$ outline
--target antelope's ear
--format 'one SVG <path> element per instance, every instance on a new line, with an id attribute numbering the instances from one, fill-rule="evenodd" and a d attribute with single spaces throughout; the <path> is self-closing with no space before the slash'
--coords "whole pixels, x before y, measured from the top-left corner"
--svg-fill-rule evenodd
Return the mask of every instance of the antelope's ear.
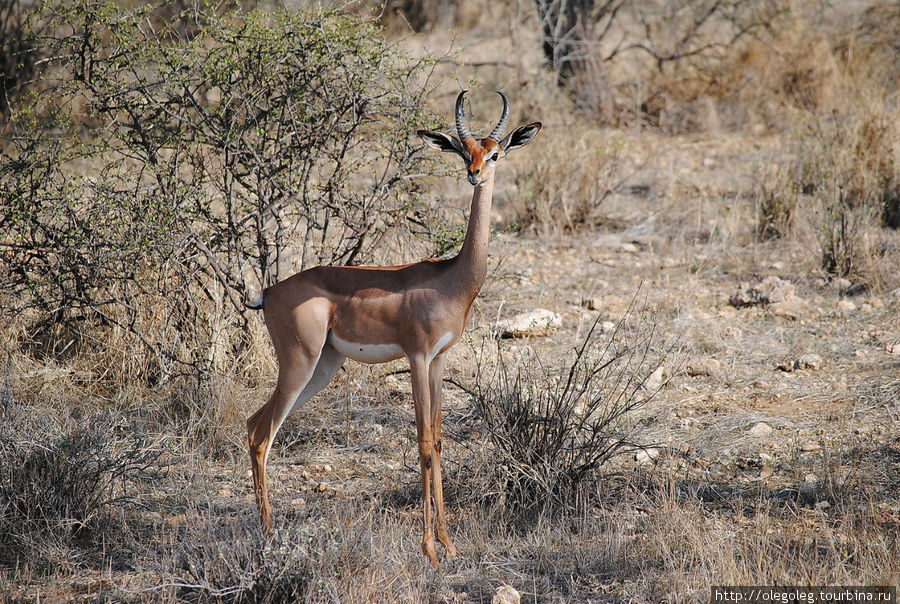
<path id="1" fill-rule="evenodd" d="M 517 128 L 503 139 L 500 144 L 506 154 L 531 142 L 542 128 L 542 122 L 534 122 L 529 124 L 523 125 Z"/>
<path id="2" fill-rule="evenodd" d="M 417 133 L 428 146 L 438 149 L 444 152 L 456 153 L 464 159 L 467 159 L 467 155 L 461 142 L 457 139 L 442 132 L 422 130 L 418 130 Z"/>

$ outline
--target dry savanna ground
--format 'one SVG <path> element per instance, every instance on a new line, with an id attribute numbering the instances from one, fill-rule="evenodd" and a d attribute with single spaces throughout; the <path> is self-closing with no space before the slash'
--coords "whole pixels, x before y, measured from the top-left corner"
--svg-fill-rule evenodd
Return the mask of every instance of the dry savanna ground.
<path id="1" fill-rule="evenodd" d="M 129 354 L 141 345 L 114 329 L 81 345 L 49 347 L 46 325 L 27 314 L 8 320 L 0 376 L 0 511 L 7 536 L 0 536 L 0 601 L 188 601 L 491 602 L 503 585 L 515 588 L 523 602 L 618 602 L 707 601 L 712 585 L 900 585 L 900 234 L 890 214 L 900 208 L 898 92 L 886 77 L 881 35 L 866 10 L 876 11 L 885 30 L 900 33 L 900 14 L 892 4 L 825 5 L 817 18 L 800 2 L 756 38 L 725 47 L 715 60 L 642 73 L 639 60 L 599 63 L 616 94 L 600 103 L 583 88 L 559 89 L 544 64 L 532 3 L 487 4 L 473 0 L 448 4 L 404 3 L 406 18 L 386 18 L 385 34 L 408 53 L 438 55 L 429 102 L 447 126 L 458 85 L 473 85 L 471 123 L 481 128 L 497 116 L 493 87 L 505 89 L 513 102 L 513 124 L 539 118 L 545 127 L 532 144 L 510 156 L 497 170 L 489 275 L 463 337 L 448 355 L 444 389 L 444 479 L 451 534 L 461 554 L 433 570 L 421 553 L 421 493 L 408 368 L 400 361 L 375 367 L 348 362 L 331 385 L 284 423 L 268 465 L 277 543 L 266 544 L 257 525 L 243 421 L 268 398 L 278 371 L 259 316 L 252 321 L 251 346 L 212 378 L 187 389 L 108 376 L 128 375 Z M 543 442 L 560 412 L 566 438 L 618 404 L 628 408 L 604 425 L 599 446 L 620 439 L 621 448 L 573 481 L 555 480 L 571 467 L 565 443 L 555 450 L 559 460 L 536 457 L 528 442 Z M 428 181 L 429 198 L 453 230 L 461 229 L 471 190 L 459 165 Z M 557 313 L 558 325 L 530 337 L 500 338 L 502 321 L 537 308 Z M 572 367 L 591 367 L 607 362 L 569 407 L 547 407 Z M 533 423 L 510 428 L 497 408 L 524 401 Z M 392 261 L 414 261 L 429 251 L 420 240 L 397 252 Z M 842 44 L 851 12 L 858 23 L 855 60 Z M 636 99 L 637 81 L 647 85 L 646 100 Z"/>

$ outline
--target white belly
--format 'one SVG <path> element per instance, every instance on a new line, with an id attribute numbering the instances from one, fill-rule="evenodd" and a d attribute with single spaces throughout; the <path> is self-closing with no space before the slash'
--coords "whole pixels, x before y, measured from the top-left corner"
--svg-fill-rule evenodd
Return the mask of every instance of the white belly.
<path id="1" fill-rule="evenodd" d="M 346 341 L 334 334 L 334 332 L 329 333 L 328 341 L 337 352 L 346 357 L 359 362 L 371 364 L 383 363 L 403 357 L 404 353 L 401 347 L 397 344 L 363 344 Z"/>

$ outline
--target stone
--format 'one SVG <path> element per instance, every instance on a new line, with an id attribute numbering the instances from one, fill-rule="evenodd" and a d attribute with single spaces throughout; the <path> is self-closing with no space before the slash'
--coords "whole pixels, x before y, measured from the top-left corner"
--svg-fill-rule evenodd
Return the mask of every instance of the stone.
<path id="1" fill-rule="evenodd" d="M 717 359 L 707 358 L 690 359 L 686 364 L 686 371 L 688 375 L 693 377 L 702 376 L 709 376 L 717 379 L 721 379 L 725 377 L 725 364 Z"/>
<path id="2" fill-rule="evenodd" d="M 731 295 L 729 299 L 730 304 L 738 308 L 748 306 L 773 304 L 797 299 L 795 286 L 791 283 L 776 276 L 769 276 L 759 283 L 752 286 L 746 283 L 741 283 L 738 290 Z"/>
<path id="3" fill-rule="evenodd" d="M 644 389 L 651 393 L 655 393 L 661 389 L 667 376 L 667 372 L 663 366 L 658 366 L 647 378 L 643 384 Z"/>
<path id="4" fill-rule="evenodd" d="M 497 332 L 501 338 L 513 338 L 536 337 L 548 335 L 561 326 L 562 322 L 560 315 L 552 311 L 540 308 L 529 312 L 523 313 L 511 318 L 498 321 L 497 326 Z"/>
<path id="5" fill-rule="evenodd" d="M 787 300 L 770 304 L 767 308 L 773 315 L 795 320 L 800 319 L 806 309 L 805 303 L 799 299 L 792 300 Z"/>
<path id="6" fill-rule="evenodd" d="M 823 360 L 821 356 L 817 354 L 804 354 L 794 361 L 793 365 L 794 369 L 801 370 L 817 370 L 821 368 L 823 364 Z"/>
<path id="7" fill-rule="evenodd" d="M 749 436 L 756 438 L 761 438 L 769 436 L 775 431 L 768 423 L 764 422 L 758 422 L 750 428 L 748 432 Z"/>
<path id="8" fill-rule="evenodd" d="M 807 440 L 800 443 L 800 450 L 803 452 L 813 452 L 822 449 L 820 445 L 814 441 Z"/>
<path id="9" fill-rule="evenodd" d="M 850 300 L 842 299 L 837 303 L 837 307 L 839 311 L 846 312 L 853 312 L 857 310 L 856 304 Z"/>
<path id="10" fill-rule="evenodd" d="M 520 604 L 521 598 L 520 594 L 514 587 L 507 585 L 503 585 L 497 590 L 496 594 L 492 597 L 491 604 Z"/>
<path id="11" fill-rule="evenodd" d="M 889 343 L 885 345 L 885 349 L 889 354 L 894 355 L 900 355 L 900 342 L 893 343 Z"/>
<path id="12" fill-rule="evenodd" d="M 660 450 L 657 448 L 648 448 L 638 452 L 634 457 L 635 461 L 640 465 L 645 465 L 651 463 L 655 463 L 660 454 Z"/>

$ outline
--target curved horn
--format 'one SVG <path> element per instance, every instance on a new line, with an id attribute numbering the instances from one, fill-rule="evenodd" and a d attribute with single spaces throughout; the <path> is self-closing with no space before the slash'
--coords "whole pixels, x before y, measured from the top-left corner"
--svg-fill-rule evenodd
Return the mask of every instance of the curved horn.
<path id="1" fill-rule="evenodd" d="M 472 136 L 469 132 L 465 123 L 463 104 L 464 96 L 469 90 L 463 90 L 457 97 L 455 109 L 455 123 L 459 138 L 461 141 Z"/>
<path id="2" fill-rule="evenodd" d="M 502 139 L 509 121 L 509 99 L 501 90 L 495 90 L 496 93 L 500 95 L 503 101 L 503 109 L 498 123 L 488 137 L 498 142 Z"/>

